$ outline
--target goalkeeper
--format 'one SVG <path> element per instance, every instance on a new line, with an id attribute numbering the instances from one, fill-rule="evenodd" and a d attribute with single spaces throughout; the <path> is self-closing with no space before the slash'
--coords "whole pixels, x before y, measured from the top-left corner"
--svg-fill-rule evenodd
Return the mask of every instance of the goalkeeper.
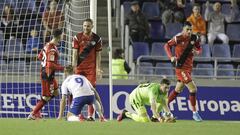
<path id="1" fill-rule="evenodd" d="M 138 122 L 149 122 L 152 120 L 156 120 L 160 122 L 175 122 L 175 117 L 174 119 L 168 107 L 167 102 L 168 93 L 170 85 L 170 80 L 163 78 L 160 83 L 147 83 L 141 84 L 134 89 L 130 95 L 129 98 L 130 103 L 133 108 L 136 112 L 137 114 L 129 112 L 125 110 L 117 117 L 117 121 L 121 121 L 125 118 L 130 118 Z M 149 105 L 151 106 L 151 110 L 153 115 L 151 119 L 149 118 L 146 110 L 145 105 Z M 160 113 L 162 110 L 163 109 L 166 115 L 163 117 L 160 116 Z"/>

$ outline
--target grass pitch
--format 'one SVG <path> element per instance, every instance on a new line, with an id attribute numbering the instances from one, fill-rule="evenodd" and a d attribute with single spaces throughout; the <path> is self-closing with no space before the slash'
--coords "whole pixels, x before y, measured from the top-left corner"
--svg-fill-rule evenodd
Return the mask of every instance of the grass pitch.
<path id="1" fill-rule="evenodd" d="M 157 123 L 139 123 L 129 120 L 125 120 L 121 122 L 117 122 L 116 120 L 110 121 L 104 123 L 100 122 L 67 122 L 63 120 L 62 121 L 58 121 L 55 119 L 38 120 L 34 121 L 29 121 L 25 119 L 12 119 L 0 119 L 0 135 L 240 135 L 240 121 L 206 121 L 200 122 L 179 120 L 175 123 L 163 123 L 165 124 Z"/>

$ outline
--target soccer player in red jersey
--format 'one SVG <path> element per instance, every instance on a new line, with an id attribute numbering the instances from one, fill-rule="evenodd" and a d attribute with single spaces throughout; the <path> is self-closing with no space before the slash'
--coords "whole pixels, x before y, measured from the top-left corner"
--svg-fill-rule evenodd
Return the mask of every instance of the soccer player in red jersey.
<path id="1" fill-rule="evenodd" d="M 92 31 L 93 25 L 93 21 L 90 19 L 85 19 L 83 23 L 83 32 L 78 33 L 76 36 L 74 36 L 72 45 L 73 49 L 73 53 L 72 60 L 73 58 L 72 64 L 74 68 L 75 66 L 75 74 L 83 75 L 90 81 L 94 88 L 95 86 L 96 88 L 96 78 L 97 76 L 101 76 L 102 72 L 101 68 L 100 67 L 101 58 L 102 42 L 101 38 L 96 34 Z M 92 121 L 94 120 L 92 117 L 94 110 L 92 105 L 88 106 L 88 120 Z"/>
<path id="2" fill-rule="evenodd" d="M 181 93 L 185 85 L 188 88 L 189 92 L 189 99 L 192 107 L 193 115 L 193 119 L 196 121 L 202 121 L 202 119 L 198 113 L 196 109 L 196 96 L 197 88 L 194 82 L 191 77 L 191 74 L 193 66 L 193 59 L 194 55 L 198 55 L 202 52 L 201 51 L 200 41 L 197 35 L 192 34 L 192 28 L 191 23 L 187 22 L 186 21 L 183 27 L 183 31 L 177 35 L 167 42 L 164 47 L 167 54 L 173 64 L 174 64 L 176 73 L 177 80 L 178 80 L 176 85 L 175 90 L 171 91 L 171 92 L 168 98 L 168 103 L 169 103 L 175 99 L 179 93 Z M 171 49 L 173 47 L 175 47 L 175 54 L 172 54 Z"/>
<path id="3" fill-rule="evenodd" d="M 39 60 L 41 60 L 41 70 L 40 77 L 41 75 L 42 92 L 42 96 L 40 100 L 37 103 L 33 110 L 28 117 L 29 120 L 34 120 L 39 117 L 41 117 L 39 113 L 43 106 L 55 96 L 59 95 L 58 94 L 58 85 L 57 81 L 54 76 L 55 72 L 56 71 L 61 70 L 65 70 L 63 69 L 65 68 L 58 64 L 58 60 L 59 54 L 57 47 L 58 43 L 61 39 L 62 31 L 58 29 L 57 29 L 53 31 L 53 38 L 50 42 L 46 43 L 46 44 L 39 54 L 38 57 Z"/>

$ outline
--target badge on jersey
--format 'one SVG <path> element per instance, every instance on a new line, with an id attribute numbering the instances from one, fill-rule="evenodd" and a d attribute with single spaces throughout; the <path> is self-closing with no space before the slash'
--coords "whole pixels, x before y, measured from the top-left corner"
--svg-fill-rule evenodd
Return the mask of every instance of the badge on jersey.
<path id="1" fill-rule="evenodd" d="M 50 61 L 55 61 L 55 56 L 56 55 L 52 54 L 50 56 Z"/>

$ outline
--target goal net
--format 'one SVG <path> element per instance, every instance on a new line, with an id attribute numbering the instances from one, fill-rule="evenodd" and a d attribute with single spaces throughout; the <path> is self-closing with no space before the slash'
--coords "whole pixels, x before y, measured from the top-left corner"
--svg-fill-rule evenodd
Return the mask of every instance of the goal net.
<path id="1" fill-rule="evenodd" d="M 63 40 L 60 43 L 58 47 L 60 54 L 59 63 L 64 66 L 71 64 L 71 44 L 73 35 L 82 30 L 82 24 L 83 20 L 90 17 L 90 7 L 89 0 L 73 0 L 69 1 L 61 0 L 56 0 L 56 4 L 52 4 L 50 0 L 0 0 L 0 12 L 1 16 L 0 37 L 0 118 L 4 118 L 8 117 L 13 118 L 26 118 L 41 97 L 40 68 L 41 62 L 36 59 L 38 53 L 43 47 L 45 42 L 47 42 L 51 37 L 51 29 L 57 28 L 62 28 L 64 32 Z M 54 118 L 58 116 L 59 104 L 60 95 L 50 101 L 42 110 L 43 116 L 47 118 Z M 59 11 L 59 14 L 54 14 L 54 17 L 50 15 L 46 17 L 45 12 L 52 11 L 51 8 L 55 5 L 56 7 L 55 11 Z M 60 86 L 63 80 L 63 73 L 59 72 L 55 74 Z M 46 21 L 48 27 L 46 27 Z"/>

